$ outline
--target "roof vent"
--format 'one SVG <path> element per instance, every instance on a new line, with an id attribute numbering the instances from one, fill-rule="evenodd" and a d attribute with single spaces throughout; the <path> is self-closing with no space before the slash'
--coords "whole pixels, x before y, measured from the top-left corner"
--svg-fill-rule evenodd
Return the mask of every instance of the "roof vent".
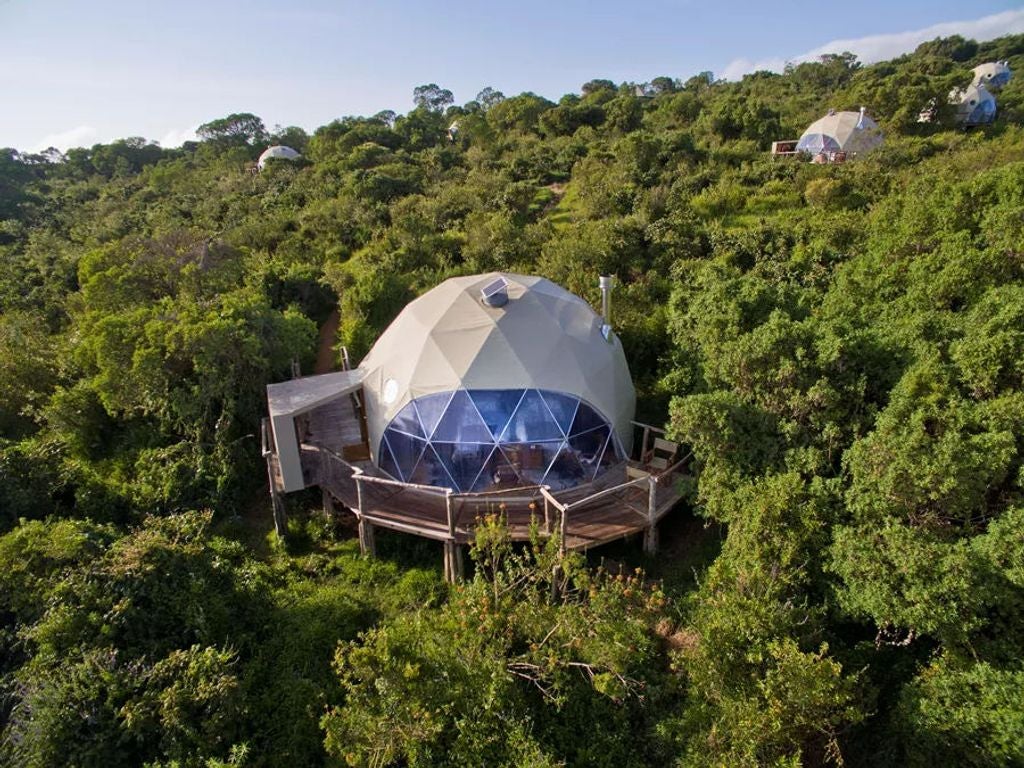
<path id="1" fill-rule="evenodd" d="M 481 289 L 481 299 L 483 303 L 491 307 L 499 308 L 506 305 L 509 299 L 508 292 L 508 281 L 503 277 L 499 277 L 489 283 Z"/>

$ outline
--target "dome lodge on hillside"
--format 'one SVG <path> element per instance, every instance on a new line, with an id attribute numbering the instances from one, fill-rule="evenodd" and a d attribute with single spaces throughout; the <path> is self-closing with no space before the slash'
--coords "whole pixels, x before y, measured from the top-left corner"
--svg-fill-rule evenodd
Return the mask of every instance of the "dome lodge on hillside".
<path id="1" fill-rule="evenodd" d="M 363 550 L 373 551 L 373 528 L 384 527 L 444 541 L 447 578 L 457 578 L 462 549 L 481 513 L 503 511 L 514 539 L 527 539 L 533 516 L 547 533 L 560 533 L 563 547 L 583 549 L 642 531 L 649 550 L 656 546 L 656 523 L 680 498 L 675 483 L 683 467 L 678 445 L 664 439 L 661 430 L 634 422 L 635 393 L 622 346 L 607 320 L 612 279 L 603 277 L 604 317 L 580 298 L 546 279 L 509 273 L 450 278 L 404 307 L 357 368 L 270 385 L 263 440 L 279 532 L 284 522 L 280 494 L 319 485 L 329 510 L 340 504 L 356 513 Z M 642 434 L 635 461 L 629 459 L 636 431 Z"/>
<path id="2" fill-rule="evenodd" d="M 955 119 L 957 123 L 966 126 L 976 126 L 990 123 L 996 118 L 997 106 L 996 99 L 987 89 L 984 83 L 970 85 L 965 89 L 954 89 L 949 96 L 950 103 L 956 106 L 956 112 Z"/>
<path id="3" fill-rule="evenodd" d="M 866 154 L 883 145 L 883 135 L 877 123 L 866 114 L 866 109 L 862 106 L 859 111 L 837 111 L 832 110 L 809 126 L 797 141 L 773 141 L 772 156 L 787 155 L 803 155 L 809 157 L 813 163 L 842 163 L 851 158 Z"/>
<path id="4" fill-rule="evenodd" d="M 976 67 L 972 71 L 974 77 L 972 83 L 974 85 L 984 85 L 990 89 L 997 89 L 1007 84 L 1011 78 L 1012 72 L 1007 61 L 996 61 L 984 63 Z"/>
<path id="5" fill-rule="evenodd" d="M 269 160 L 279 160 L 293 162 L 301 158 L 301 154 L 297 151 L 290 147 L 282 145 L 276 145 L 267 148 L 259 157 L 257 161 L 257 166 L 258 170 L 262 171 Z"/>

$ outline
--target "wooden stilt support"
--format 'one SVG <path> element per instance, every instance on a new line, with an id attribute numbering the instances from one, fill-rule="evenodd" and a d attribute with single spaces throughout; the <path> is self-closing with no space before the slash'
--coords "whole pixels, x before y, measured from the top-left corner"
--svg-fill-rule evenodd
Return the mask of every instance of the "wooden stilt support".
<path id="1" fill-rule="evenodd" d="M 356 474 L 355 479 L 357 495 L 357 507 L 358 531 L 361 553 L 365 555 L 376 556 L 374 526 L 365 519 L 364 512 L 362 485 L 360 481 L 360 477 Z"/>
<path id="2" fill-rule="evenodd" d="M 287 515 L 283 499 L 280 493 L 272 490 L 271 492 L 273 513 L 276 535 L 280 538 L 285 538 L 287 533 Z"/>
<path id="3" fill-rule="evenodd" d="M 550 598 L 552 603 L 559 602 L 563 596 L 562 590 L 561 567 L 557 562 L 552 568 L 551 589 L 551 593 Z"/>
<path id="4" fill-rule="evenodd" d="M 375 540 L 375 527 L 360 515 L 358 522 L 358 530 L 361 553 L 372 557 L 376 555 Z"/>
<path id="5" fill-rule="evenodd" d="M 287 515 L 282 495 L 278 489 L 275 480 L 274 462 L 276 461 L 276 457 L 273 453 L 267 452 L 265 456 L 268 475 L 270 493 L 272 505 L 272 511 L 274 522 L 276 535 L 283 539 L 287 533 Z"/>
<path id="6" fill-rule="evenodd" d="M 565 507 L 561 511 L 560 542 L 560 556 L 565 557 L 567 550 L 568 521 L 569 511 L 569 507 Z"/>
<path id="7" fill-rule="evenodd" d="M 458 543 L 453 540 L 443 542 L 444 552 L 444 578 L 447 583 L 455 584 L 461 582 L 464 578 L 464 564 L 462 548 Z"/>
<path id="8" fill-rule="evenodd" d="M 448 541 L 443 542 L 444 560 L 444 578 L 447 583 L 455 583 L 455 547 L 454 542 Z"/>
<path id="9" fill-rule="evenodd" d="M 644 552 L 650 555 L 656 554 L 658 547 L 658 535 L 656 515 L 657 501 L 657 479 L 652 475 L 648 477 L 649 486 L 648 505 L 648 524 L 644 532 Z"/>
<path id="10" fill-rule="evenodd" d="M 448 490 L 445 495 L 448 530 L 450 539 L 444 543 L 444 568 L 445 580 L 449 583 L 457 583 L 463 579 L 464 567 L 462 548 L 455 540 L 456 526 L 455 510 L 453 504 L 452 492 Z"/>
<path id="11" fill-rule="evenodd" d="M 333 518 L 335 510 L 332 497 L 326 489 L 322 489 L 322 504 L 324 513 L 330 517 Z"/>

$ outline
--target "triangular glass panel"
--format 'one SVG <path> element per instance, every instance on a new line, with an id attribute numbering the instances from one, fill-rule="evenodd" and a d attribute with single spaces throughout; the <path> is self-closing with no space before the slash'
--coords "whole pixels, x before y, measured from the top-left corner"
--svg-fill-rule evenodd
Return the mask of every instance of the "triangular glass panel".
<path id="1" fill-rule="evenodd" d="M 432 446 L 428 445 L 415 468 L 411 482 L 419 484 L 448 488 L 457 489 L 457 485 L 451 477 Z"/>
<path id="2" fill-rule="evenodd" d="M 490 432 L 468 394 L 463 390 L 459 390 L 454 395 L 432 436 L 432 440 L 455 443 L 493 443 L 493 438 Z"/>
<path id="3" fill-rule="evenodd" d="M 539 391 L 542 397 L 561 430 L 566 435 L 570 434 L 570 430 L 579 402 L 577 398 L 559 393 L 547 391 Z"/>
<path id="4" fill-rule="evenodd" d="M 548 485 L 555 490 L 564 489 L 580 484 L 589 478 L 578 458 L 574 450 L 565 443 L 562 443 L 559 451 L 548 468 L 543 483 Z"/>
<path id="5" fill-rule="evenodd" d="M 541 484 L 552 462 L 563 445 L 562 439 L 555 441 L 542 441 L 530 443 L 522 443 L 502 444 L 502 449 L 524 482 L 528 484 Z"/>
<path id="6" fill-rule="evenodd" d="M 607 422 L 595 410 L 585 403 L 581 401 L 577 410 L 569 435 L 570 436 L 579 434 L 601 426 L 607 426 Z"/>
<path id="7" fill-rule="evenodd" d="M 478 477 L 483 466 L 493 450 L 493 444 L 439 443 L 433 443 L 432 446 L 447 472 L 454 481 L 457 489 L 464 492 L 470 490 Z"/>
<path id="8" fill-rule="evenodd" d="M 588 479 L 593 477 L 601 458 L 611 430 L 607 426 L 603 426 L 574 436 L 567 441 L 568 446 L 584 469 Z"/>
<path id="9" fill-rule="evenodd" d="M 561 439 L 563 435 L 556 422 L 537 390 L 527 390 L 508 424 L 502 433 L 501 442 L 505 443 L 522 442 L 533 442 L 545 440 Z"/>
<path id="10" fill-rule="evenodd" d="M 518 487 L 526 484 L 521 477 L 519 462 L 517 457 L 508 453 L 503 446 L 499 444 L 497 453 L 495 454 L 496 460 L 502 462 L 500 465 L 502 469 L 500 476 L 495 478 L 495 485 L 506 487 Z"/>
<path id="11" fill-rule="evenodd" d="M 605 443 L 598 458 L 594 463 L 591 479 L 595 479 L 601 471 L 609 466 L 614 462 L 608 459 L 614 459 L 614 448 L 610 446 L 612 442 L 610 434 L 608 438 L 606 438 Z"/>
<path id="12" fill-rule="evenodd" d="M 452 392 L 444 392 L 420 397 L 414 401 L 425 436 L 429 438 L 432 434 L 452 397 Z"/>
<path id="13" fill-rule="evenodd" d="M 473 492 L 479 492 L 503 487 L 505 488 L 518 487 L 524 484 L 516 468 L 503 451 L 501 446 L 496 446 L 484 465 L 472 488 Z"/>
<path id="14" fill-rule="evenodd" d="M 394 417 L 388 427 L 416 437 L 427 437 L 422 428 L 419 415 L 414 404 L 411 402 L 400 410 L 398 414 Z"/>
<path id="15" fill-rule="evenodd" d="M 487 458 L 483 463 L 481 468 L 470 490 L 474 492 L 478 492 L 489 489 L 496 483 L 495 478 L 498 474 L 499 467 L 503 467 L 506 463 L 497 446 L 493 446 Z"/>
<path id="16" fill-rule="evenodd" d="M 513 389 L 507 390 L 467 390 L 472 400 L 495 440 L 498 439 L 523 395 L 525 390 Z"/>
<path id="17" fill-rule="evenodd" d="M 397 480 L 402 480 L 402 476 L 394 459 L 385 437 L 381 439 L 380 449 L 378 455 L 378 466 L 385 472 L 393 478 Z"/>
<path id="18" fill-rule="evenodd" d="M 411 482 L 413 470 L 420 458 L 426 445 L 424 441 L 389 428 L 384 435 L 388 443 L 395 461 L 401 473 L 402 481 Z"/>

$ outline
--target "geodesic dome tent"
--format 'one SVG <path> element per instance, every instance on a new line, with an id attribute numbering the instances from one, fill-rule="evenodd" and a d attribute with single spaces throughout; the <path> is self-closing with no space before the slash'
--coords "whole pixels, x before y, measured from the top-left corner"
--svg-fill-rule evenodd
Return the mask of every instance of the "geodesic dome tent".
<path id="1" fill-rule="evenodd" d="M 972 69 L 974 77 L 971 85 L 984 85 L 989 88 L 998 88 L 1008 83 L 1011 77 L 1012 73 L 1007 61 L 986 62 Z"/>
<path id="2" fill-rule="evenodd" d="M 957 105 L 956 121 L 967 126 L 987 124 L 994 120 L 997 112 L 996 98 L 989 92 L 984 84 L 970 86 L 965 89 L 954 89 L 950 94 L 950 103 Z"/>
<path id="3" fill-rule="evenodd" d="M 409 304 L 383 333 L 361 365 L 369 444 L 375 465 L 402 482 L 448 487 L 463 492 L 545 483 L 558 490 L 591 481 L 605 469 L 624 460 L 631 445 L 635 393 L 621 344 L 586 302 L 546 279 L 510 273 L 451 278 Z"/>
<path id="4" fill-rule="evenodd" d="M 259 169 L 263 170 L 268 160 L 273 159 L 291 161 L 295 161 L 301 157 L 300 153 L 289 147 L 281 145 L 268 147 L 258 158 L 257 164 Z"/>
<path id="5" fill-rule="evenodd" d="M 882 145 L 883 137 L 878 125 L 862 109 L 858 112 L 851 111 L 831 112 L 810 125 L 799 139 L 796 150 L 812 154 L 844 152 L 850 154 L 864 154 Z"/>

